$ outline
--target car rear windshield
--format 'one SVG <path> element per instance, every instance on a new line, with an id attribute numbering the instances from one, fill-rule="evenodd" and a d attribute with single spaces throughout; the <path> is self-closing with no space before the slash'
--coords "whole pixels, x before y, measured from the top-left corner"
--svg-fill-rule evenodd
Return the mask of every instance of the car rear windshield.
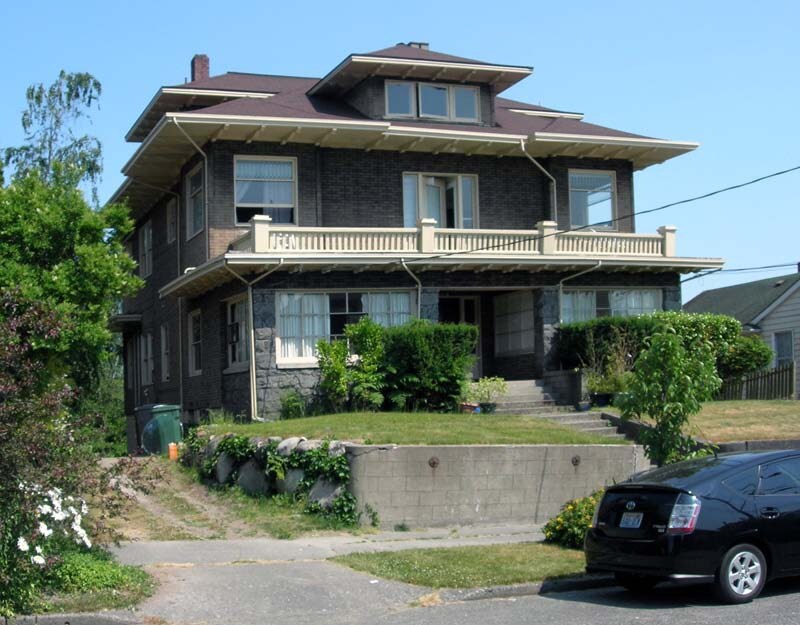
<path id="1" fill-rule="evenodd" d="M 715 473 L 717 469 L 730 464 L 724 457 L 708 456 L 671 464 L 636 475 L 632 480 L 634 482 L 656 484 L 663 483 L 673 485 L 685 482 L 690 478 L 703 477 L 703 473 Z"/>

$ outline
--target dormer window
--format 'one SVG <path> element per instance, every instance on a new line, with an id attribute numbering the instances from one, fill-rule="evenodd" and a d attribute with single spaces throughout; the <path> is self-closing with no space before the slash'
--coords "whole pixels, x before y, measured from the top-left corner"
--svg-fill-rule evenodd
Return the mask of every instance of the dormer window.
<path id="1" fill-rule="evenodd" d="M 385 81 L 386 117 L 412 117 L 427 118 L 448 121 L 475 122 L 479 121 L 478 106 L 479 88 L 471 86 L 392 81 Z"/>

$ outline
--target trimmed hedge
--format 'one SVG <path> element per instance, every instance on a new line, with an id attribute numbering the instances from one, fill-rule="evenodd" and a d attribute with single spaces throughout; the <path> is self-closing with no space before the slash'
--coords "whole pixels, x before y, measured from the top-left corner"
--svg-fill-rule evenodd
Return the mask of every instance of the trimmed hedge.
<path id="1" fill-rule="evenodd" d="M 624 345 L 626 352 L 626 362 L 633 363 L 645 345 L 645 339 L 660 331 L 673 330 L 680 338 L 683 346 L 690 352 L 701 343 L 709 342 L 718 364 L 735 349 L 741 334 L 741 323 L 733 317 L 704 313 L 659 312 L 635 317 L 603 317 L 584 322 L 565 324 L 558 331 L 558 354 L 563 369 L 589 366 L 604 372 L 618 357 L 620 344 Z M 749 364 L 751 370 L 762 367 L 760 359 Z"/>

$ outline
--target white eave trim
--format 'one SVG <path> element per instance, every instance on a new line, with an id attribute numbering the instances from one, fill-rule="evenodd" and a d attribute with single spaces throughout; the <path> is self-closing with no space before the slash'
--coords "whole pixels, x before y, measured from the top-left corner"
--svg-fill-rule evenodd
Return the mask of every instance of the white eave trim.
<path id="1" fill-rule="evenodd" d="M 800 288 L 800 279 L 790 287 L 779 297 L 747 324 L 749 325 L 758 326 L 764 318 L 765 318 L 790 297 L 795 292 Z"/>
<path id="2" fill-rule="evenodd" d="M 514 108 L 508 108 L 507 110 L 511 112 L 528 116 L 551 118 L 560 118 L 582 120 L 585 116 L 581 113 L 562 112 L 554 111 L 544 111 L 524 109 Z"/>
<path id="3" fill-rule="evenodd" d="M 226 123 L 234 125 L 261 125 L 299 127 L 333 128 L 357 130 L 380 130 L 390 128 L 390 123 L 381 121 L 355 121 L 331 119 L 250 116 L 244 115 L 223 115 L 196 113 L 191 114 L 171 113 L 166 113 L 164 118 L 184 124 L 212 122 L 222 124 Z"/>
<path id="4" fill-rule="evenodd" d="M 700 144 L 695 142 L 675 141 L 646 138 L 609 136 L 601 135 L 589 135 L 543 132 L 533 132 L 531 138 L 537 142 L 560 142 L 614 145 L 647 148 L 662 148 L 678 150 L 695 150 Z"/>
<path id="5" fill-rule="evenodd" d="M 527 135 L 482 132 L 478 131 L 468 131 L 445 129 L 411 127 L 409 126 L 399 126 L 391 125 L 384 134 L 391 136 L 399 136 L 440 138 L 458 140 L 483 140 L 491 142 L 508 142 L 519 143 L 520 139 L 527 139 Z"/>
<path id="6" fill-rule="evenodd" d="M 149 145 L 156 139 L 158 135 L 167 123 L 167 116 L 161 118 L 148 134 L 146 138 L 140 144 L 134 153 L 121 169 L 122 174 L 127 175 L 129 170 L 146 150 Z"/>

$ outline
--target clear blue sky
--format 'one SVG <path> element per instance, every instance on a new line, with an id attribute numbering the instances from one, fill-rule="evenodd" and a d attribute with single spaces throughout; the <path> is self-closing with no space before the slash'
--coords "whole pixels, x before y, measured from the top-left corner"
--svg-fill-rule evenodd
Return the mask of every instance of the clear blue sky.
<path id="1" fill-rule="evenodd" d="M 91 72 L 103 82 L 103 96 L 91 130 L 102 140 L 106 165 L 100 200 L 107 198 L 123 179 L 118 171 L 137 146 L 125 143 L 123 136 L 159 86 L 180 83 L 188 76 L 190 56 L 201 51 L 210 55 L 212 74 L 233 71 L 321 76 L 351 52 L 366 52 L 407 40 L 428 41 L 435 50 L 493 62 L 535 66 L 534 75 L 506 92 L 508 97 L 586 114 L 586 121 L 660 138 L 701 142 L 698 151 L 637 173 L 635 180 L 636 209 L 642 210 L 800 164 L 800 35 L 800 1 L 768 1 L 566 2 L 369 2 L 271 2 L 244 0 L 236 2 L 104 2 L 60 1 L 3 2 L 0 8 L 0 50 L 3 97 L 0 101 L 0 147 L 21 141 L 19 120 L 28 84 L 53 81 L 60 69 Z M 749 188 L 638 219 L 638 231 L 651 232 L 666 222 L 678 226 L 678 254 L 725 257 L 730 268 L 800 261 L 800 171 Z M 794 271 L 790 268 L 769 273 L 722 274 L 685 283 L 684 300 L 705 289 Z"/>

